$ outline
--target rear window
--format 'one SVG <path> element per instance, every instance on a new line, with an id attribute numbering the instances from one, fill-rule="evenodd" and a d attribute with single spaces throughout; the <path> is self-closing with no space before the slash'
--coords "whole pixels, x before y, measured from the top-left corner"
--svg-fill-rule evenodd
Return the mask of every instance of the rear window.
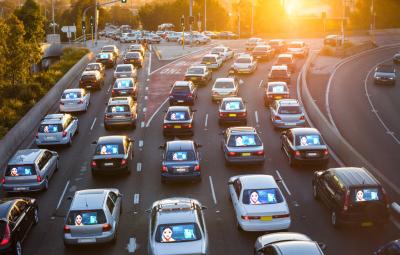
<path id="1" fill-rule="evenodd" d="M 174 86 L 172 90 L 172 92 L 181 92 L 190 93 L 190 89 L 189 86 Z"/>
<path id="2" fill-rule="evenodd" d="M 166 159 L 169 161 L 191 161 L 195 160 L 195 156 L 193 151 L 169 151 L 168 150 Z"/>
<path id="3" fill-rule="evenodd" d="M 70 211 L 70 212 L 67 218 L 67 225 L 73 225 L 78 226 L 91 225 L 102 224 L 106 223 L 106 218 L 103 210 L 80 210 L 76 211 Z"/>
<path id="4" fill-rule="evenodd" d="M 130 107 L 127 105 L 111 105 L 113 106 L 108 106 L 107 112 L 110 113 L 128 112 L 130 112 Z"/>
<path id="5" fill-rule="evenodd" d="M 204 69 L 202 68 L 189 68 L 187 72 L 187 74 L 204 74 Z"/>
<path id="6" fill-rule="evenodd" d="M 268 88 L 268 92 L 275 93 L 283 93 L 287 92 L 287 90 L 286 86 L 280 85 L 269 85 Z"/>
<path id="7" fill-rule="evenodd" d="M 381 189 L 377 187 L 370 187 L 366 188 L 362 187 L 363 188 L 357 188 L 353 190 L 352 189 L 351 195 L 353 198 L 354 203 L 361 203 L 371 201 L 378 201 L 382 199 Z"/>
<path id="8" fill-rule="evenodd" d="M 140 53 L 138 52 L 131 52 L 126 54 L 126 58 L 139 59 L 140 57 Z"/>
<path id="9" fill-rule="evenodd" d="M 61 124 L 42 124 L 44 125 L 40 125 L 39 129 L 39 133 L 55 133 L 62 132 L 63 130 L 63 128 Z"/>
<path id="10" fill-rule="evenodd" d="M 96 76 L 94 75 L 83 75 L 81 78 L 82 81 L 96 81 Z"/>
<path id="11" fill-rule="evenodd" d="M 123 88 L 121 89 L 127 88 L 131 88 L 133 87 L 133 83 L 132 80 L 127 80 L 123 79 L 125 80 L 116 80 L 114 84 L 114 88 Z"/>
<path id="12" fill-rule="evenodd" d="M 220 81 L 218 83 L 217 81 L 214 85 L 214 88 L 223 89 L 233 89 L 235 87 L 233 82 L 227 81 L 229 82 Z"/>
<path id="13" fill-rule="evenodd" d="M 302 112 L 300 107 L 298 106 L 283 106 L 279 107 L 278 113 L 281 114 L 301 114 Z"/>
<path id="14" fill-rule="evenodd" d="M 243 204 L 257 205 L 274 204 L 280 203 L 284 201 L 278 189 L 274 188 L 270 188 L 272 189 L 247 189 L 243 191 L 243 196 L 242 200 Z"/>
<path id="15" fill-rule="evenodd" d="M 239 63 L 251 63 L 251 59 L 249 58 L 239 58 L 234 62 Z"/>
<path id="16" fill-rule="evenodd" d="M 203 64 L 205 62 L 216 63 L 216 58 L 214 57 L 204 57 L 202 60 Z"/>
<path id="17" fill-rule="evenodd" d="M 242 147 L 261 146 L 262 144 L 260 138 L 259 139 L 258 135 L 252 134 L 234 134 L 236 135 L 231 135 L 230 138 L 228 145 L 228 146 L 233 147 Z"/>
<path id="18" fill-rule="evenodd" d="M 35 169 L 33 165 L 9 165 L 7 168 L 5 175 L 14 177 L 15 176 L 29 176 L 36 175 L 36 173 Z"/>
<path id="19" fill-rule="evenodd" d="M 211 52 L 212 54 L 224 52 L 224 49 L 222 48 L 215 48 L 211 50 Z"/>
<path id="20" fill-rule="evenodd" d="M 171 121 L 182 120 L 188 120 L 189 118 L 189 113 L 186 111 L 169 111 L 167 115 L 167 120 L 173 120 Z"/>
<path id="21" fill-rule="evenodd" d="M 201 239 L 201 235 L 198 228 L 197 224 L 193 223 L 187 223 L 185 224 L 163 225 L 159 225 L 157 229 L 156 240 L 157 242 L 166 243 L 171 243 L 184 242 L 200 240 Z"/>
<path id="22" fill-rule="evenodd" d="M 110 52 L 114 51 L 114 47 L 110 46 L 106 46 L 102 48 L 102 51 Z"/>
<path id="23" fill-rule="evenodd" d="M 287 74 L 286 70 L 272 70 L 271 73 L 272 76 L 279 76 L 277 77 L 287 76 Z"/>
<path id="24" fill-rule="evenodd" d="M 96 154 L 99 155 L 113 155 L 122 154 L 124 153 L 122 145 L 118 144 L 98 144 L 96 148 Z"/>
<path id="25" fill-rule="evenodd" d="M 64 92 L 62 95 L 62 99 L 76 99 L 81 98 L 82 95 L 81 92 Z"/>
<path id="26" fill-rule="evenodd" d="M 222 105 L 222 109 L 227 110 L 240 110 L 244 108 L 243 105 L 244 104 L 240 101 L 224 101 Z"/>
<path id="27" fill-rule="evenodd" d="M 132 71 L 132 70 L 131 66 L 117 66 L 116 71 L 117 72 L 128 72 Z"/>
<path id="28" fill-rule="evenodd" d="M 111 55 L 106 53 L 101 53 L 97 55 L 97 58 L 100 59 L 107 59 L 111 58 Z"/>
<path id="29" fill-rule="evenodd" d="M 324 145 L 324 143 L 322 140 L 321 136 L 317 134 L 313 135 L 301 135 L 296 138 L 296 145 L 299 146 L 309 146 L 320 145 Z"/>
<path id="30" fill-rule="evenodd" d="M 88 71 L 100 70 L 100 66 L 96 64 L 91 64 L 87 65 L 87 66 L 85 70 Z"/>

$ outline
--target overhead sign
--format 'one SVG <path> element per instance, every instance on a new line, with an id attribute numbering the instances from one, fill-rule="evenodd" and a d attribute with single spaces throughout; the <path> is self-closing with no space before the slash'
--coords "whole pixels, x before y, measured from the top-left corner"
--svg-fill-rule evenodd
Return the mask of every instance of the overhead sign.
<path id="1" fill-rule="evenodd" d="M 64 26 L 61 28 L 62 32 L 66 33 L 70 32 L 68 33 L 76 33 L 76 26 Z"/>

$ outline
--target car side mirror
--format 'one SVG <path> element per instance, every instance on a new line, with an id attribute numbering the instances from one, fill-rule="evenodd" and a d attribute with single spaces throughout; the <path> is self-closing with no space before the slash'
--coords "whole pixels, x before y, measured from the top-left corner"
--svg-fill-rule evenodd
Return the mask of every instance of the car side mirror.
<path id="1" fill-rule="evenodd" d="M 205 206 L 201 206 L 201 209 L 204 210 L 209 209 Z"/>
<path id="2" fill-rule="evenodd" d="M 229 182 L 228 180 L 228 185 L 233 185 L 234 183 L 234 182 L 230 180 Z"/>
<path id="3" fill-rule="evenodd" d="M 97 141 L 94 141 L 90 144 L 97 144 Z"/>
<path id="4" fill-rule="evenodd" d="M 201 144 L 195 143 L 195 145 L 197 148 L 201 148 L 203 146 Z"/>
<path id="5" fill-rule="evenodd" d="M 319 242 L 318 243 L 319 247 L 324 251 L 327 249 L 327 245 L 325 243 Z"/>

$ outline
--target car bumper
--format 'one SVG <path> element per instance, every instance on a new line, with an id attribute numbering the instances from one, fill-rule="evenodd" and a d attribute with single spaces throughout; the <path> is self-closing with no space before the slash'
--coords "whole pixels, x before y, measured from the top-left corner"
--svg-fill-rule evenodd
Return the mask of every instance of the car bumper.
<path id="1" fill-rule="evenodd" d="M 296 157 L 294 158 L 294 162 L 299 163 L 306 165 L 323 165 L 328 164 L 329 160 L 329 158 L 330 157 L 326 156 L 322 158 L 310 158 Z"/>
<path id="2" fill-rule="evenodd" d="M 91 170 L 93 172 L 101 174 L 114 174 L 120 172 L 124 172 L 128 171 L 128 166 L 124 166 L 124 167 L 92 167 Z"/>
<path id="3" fill-rule="evenodd" d="M 257 220 L 253 221 L 249 221 L 241 220 L 239 222 L 240 227 L 245 231 L 272 231 L 285 230 L 289 228 L 291 224 L 291 220 L 292 219 L 289 218 L 285 219 L 278 220 L 264 221 Z"/>
<path id="4" fill-rule="evenodd" d="M 194 103 L 194 99 L 171 99 L 170 97 L 169 101 L 170 105 L 183 104 L 189 104 L 193 105 Z"/>
<path id="5" fill-rule="evenodd" d="M 29 192 L 31 192 L 39 191 L 43 190 L 45 186 L 45 182 L 43 180 L 42 182 L 35 184 L 20 185 L 16 185 L 8 184 L 10 185 L 4 184 L 2 186 L 2 190 L 9 193 Z"/>
<path id="6" fill-rule="evenodd" d="M 235 72 L 239 74 L 248 74 L 253 72 L 255 70 L 251 69 L 247 69 L 247 68 L 245 69 L 235 69 Z"/>
<path id="7" fill-rule="evenodd" d="M 287 129 L 290 128 L 300 127 L 304 127 L 306 123 L 305 121 L 294 122 L 272 121 L 273 126 L 277 128 Z"/>
<path id="8" fill-rule="evenodd" d="M 86 110 L 86 104 L 81 104 L 79 105 L 70 105 L 68 106 L 64 105 L 60 105 L 60 112 L 77 112 Z"/>
<path id="9" fill-rule="evenodd" d="M 163 173 L 161 174 L 161 178 L 165 180 L 179 181 L 190 180 L 197 180 L 201 179 L 201 173 L 199 172 L 189 172 L 191 173 L 179 174 Z"/>
<path id="10" fill-rule="evenodd" d="M 100 83 L 89 83 L 85 84 L 80 84 L 79 86 L 80 88 L 91 89 L 99 89 L 100 87 Z"/>
<path id="11" fill-rule="evenodd" d="M 97 236 L 83 237 L 72 237 L 71 234 L 64 234 L 64 243 L 70 245 L 81 245 L 94 244 L 111 242 L 114 238 L 114 232 L 107 232 L 106 233 L 102 233 L 102 234 Z"/>
<path id="12" fill-rule="evenodd" d="M 183 128 L 179 128 L 175 129 L 171 128 L 172 129 L 163 129 L 163 135 L 166 136 L 177 136 L 181 135 L 182 136 L 187 135 L 192 136 L 194 132 L 193 133 L 193 129 Z"/>
<path id="13" fill-rule="evenodd" d="M 123 119 L 107 120 L 109 119 L 104 120 L 104 125 L 111 126 L 117 126 L 132 125 L 136 123 L 136 119 L 128 118 L 130 119 Z"/>
<path id="14" fill-rule="evenodd" d="M 388 213 L 384 213 L 378 217 L 374 218 L 375 219 L 370 219 L 367 217 L 359 215 L 347 215 L 342 213 L 338 215 L 338 220 L 340 224 L 351 226 L 357 226 L 366 227 L 376 225 L 380 225 L 384 224 L 388 222 L 390 218 L 390 214 L 387 212 Z"/>
<path id="15" fill-rule="evenodd" d="M 235 157 L 227 156 L 225 153 L 225 158 L 228 163 L 235 164 L 259 164 L 264 162 L 265 160 L 265 156 L 247 156 Z"/>
<path id="16" fill-rule="evenodd" d="M 380 79 L 374 79 L 374 83 L 377 84 L 395 84 L 396 82 L 396 80 L 394 79 L 391 80 L 387 79 L 384 80 Z"/>
<path id="17" fill-rule="evenodd" d="M 247 122 L 247 117 L 219 117 L 219 123 L 242 123 Z"/>
<path id="18" fill-rule="evenodd" d="M 40 146 L 53 145 L 64 145 L 68 144 L 70 140 L 69 136 L 66 136 L 66 137 L 58 141 L 42 141 L 38 139 L 35 140 L 36 144 L 36 145 Z"/>

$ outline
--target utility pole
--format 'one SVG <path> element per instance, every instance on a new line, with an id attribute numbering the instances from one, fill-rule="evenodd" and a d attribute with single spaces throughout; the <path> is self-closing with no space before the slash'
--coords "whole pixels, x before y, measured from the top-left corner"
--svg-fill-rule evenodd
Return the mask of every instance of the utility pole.
<path id="1" fill-rule="evenodd" d="M 341 43 L 342 47 L 343 47 L 345 39 L 344 41 L 344 30 L 345 14 L 346 4 L 346 0 L 342 0 L 342 16 L 341 29 L 342 39 L 341 37 L 342 41 Z"/>
<path id="2" fill-rule="evenodd" d="M 252 4 L 251 15 L 251 36 L 253 35 L 254 31 L 254 0 L 252 0 Z"/>
<path id="3" fill-rule="evenodd" d="M 193 10 L 193 0 L 190 0 L 189 13 L 189 23 L 190 39 L 190 44 L 192 47 L 192 24 L 194 23 Z"/>
<path id="4" fill-rule="evenodd" d="M 94 26 L 95 42 L 95 46 L 97 46 L 97 41 L 98 25 L 98 0 L 95 0 L 95 9 L 94 20 L 95 18 L 94 23 L 95 25 Z"/>
<path id="5" fill-rule="evenodd" d="M 204 31 L 208 30 L 207 29 L 206 25 L 207 19 L 207 0 L 204 0 Z"/>
<path id="6" fill-rule="evenodd" d="M 376 14 L 375 9 L 374 0 L 372 0 L 371 5 L 371 23 L 370 28 L 373 38 L 373 39 L 374 44 L 376 40 L 375 36 L 376 22 Z"/>

